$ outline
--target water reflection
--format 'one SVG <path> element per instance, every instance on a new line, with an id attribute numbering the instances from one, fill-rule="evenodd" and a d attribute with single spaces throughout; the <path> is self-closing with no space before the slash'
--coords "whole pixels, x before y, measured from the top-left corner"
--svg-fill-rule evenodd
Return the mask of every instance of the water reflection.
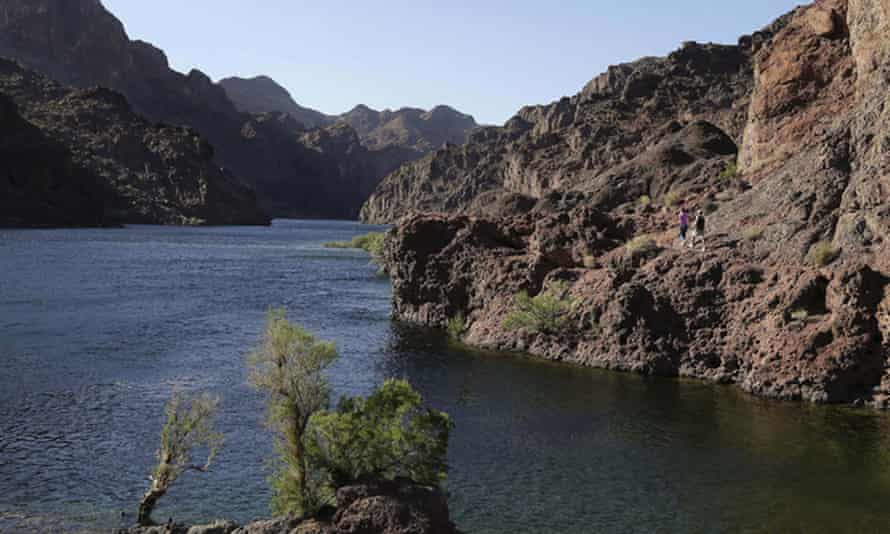
<path id="1" fill-rule="evenodd" d="M 690 381 L 666 380 L 584 369 L 471 351 L 448 342 L 436 332 L 396 324 L 382 366 L 385 373 L 407 377 L 439 407 L 454 413 L 458 426 L 451 453 L 454 512 L 460 523 L 475 532 L 880 532 L 890 531 L 890 514 L 883 503 L 890 495 L 890 418 L 874 412 L 783 403 L 753 398 L 735 389 Z"/>

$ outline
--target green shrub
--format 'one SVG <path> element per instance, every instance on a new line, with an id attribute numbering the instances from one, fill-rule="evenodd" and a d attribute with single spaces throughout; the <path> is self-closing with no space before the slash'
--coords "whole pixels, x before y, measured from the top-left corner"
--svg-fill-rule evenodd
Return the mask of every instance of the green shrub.
<path id="1" fill-rule="evenodd" d="M 213 420 L 219 400 L 208 395 L 189 398 L 175 392 L 165 406 L 166 420 L 161 433 L 160 444 L 157 454 L 158 462 L 150 478 L 151 486 L 141 499 L 138 514 L 138 523 L 143 526 L 152 525 L 151 514 L 156 504 L 184 472 L 191 471 L 206 472 L 210 467 L 222 443 L 222 435 L 213 429 Z M 200 465 L 195 463 L 193 458 L 200 449 L 206 453 L 206 460 Z"/>
<path id="2" fill-rule="evenodd" d="M 447 331 L 450 338 L 457 341 L 461 340 L 465 332 L 467 327 L 465 318 L 462 312 L 458 312 L 455 316 L 448 320 L 447 325 Z"/>
<path id="3" fill-rule="evenodd" d="M 568 324 L 569 316 L 574 309 L 575 303 L 568 295 L 568 286 L 563 282 L 556 282 L 536 296 L 531 298 L 527 292 L 522 292 L 515 296 L 514 308 L 507 317 L 505 324 L 506 328 L 512 330 L 526 329 L 536 333 L 557 333 L 564 330 Z"/>
<path id="4" fill-rule="evenodd" d="M 390 479 L 404 476 L 422 485 L 437 486 L 446 478 L 448 470 L 447 457 L 448 441 L 453 424 L 448 415 L 442 412 L 424 408 L 422 397 L 405 380 L 389 380 L 366 399 L 354 397 L 342 399 L 335 411 L 322 411 L 314 415 L 309 428 L 308 453 L 312 463 L 328 474 L 330 486 L 337 488 L 368 477 Z"/>
<path id="5" fill-rule="evenodd" d="M 733 162 L 726 167 L 718 176 L 718 180 L 728 180 L 738 176 L 739 173 L 737 163 Z"/>
<path id="6" fill-rule="evenodd" d="M 325 505 L 331 496 L 330 488 L 325 484 L 325 474 L 312 464 L 306 452 L 306 438 L 308 425 L 313 415 L 329 407 L 330 389 L 324 372 L 338 356 L 335 346 L 331 343 L 319 341 L 301 327 L 289 323 L 280 309 L 270 312 L 262 341 L 249 357 L 252 384 L 266 395 L 268 425 L 276 434 L 277 463 L 270 480 L 273 488 L 272 509 L 277 515 L 295 514 L 312 515 Z"/>
<path id="7" fill-rule="evenodd" d="M 646 207 L 644 206 L 649 206 L 651 203 L 651 199 L 652 198 L 647 195 L 643 195 L 638 199 L 637 203 L 641 206 Z"/>
<path id="8" fill-rule="evenodd" d="M 438 485 L 447 475 L 447 445 L 453 425 L 447 414 L 423 408 L 421 396 L 405 381 L 390 380 L 366 399 L 356 397 L 342 399 L 336 410 L 330 411 L 330 389 L 324 372 L 338 356 L 333 344 L 317 340 L 302 328 L 289 323 L 280 310 L 270 312 L 262 341 L 249 358 L 252 384 L 266 394 L 268 424 L 276 433 L 277 463 L 271 481 L 273 491 L 272 508 L 277 515 L 297 514 L 304 517 L 314 515 L 325 506 L 334 503 L 337 489 L 365 477 L 392 478 L 404 476 L 422 484 Z"/>
<path id="9" fill-rule="evenodd" d="M 764 228 L 757 226 L 752 226 L 744 229 L 742 233 L 742 237 L 747 241 L 755 241 L 759 240 L 763 237 L 764 233 Z"/>
<path id="10" fill-rule="evenodd" d="M 793 311 L 790 315 L 791 318 L 796 321 L 806 321 L 809 317 L 809 312 L 804 309 L 798 309 Z"/>
<path id="11" fill-rule="evenodd" d="M 834 261 L 839 255 L 839 250 L 833 246 L 832 242 L 824 241 L 812 246 L 808 255 L 810 262 L 816 267 L 823 267 L 828 265 Z"/>
<path id="12" fill-rule="evenodd" d="M 642 235 L 634 238 L 625 245 L 626 249 L 632 253 L 646 253 L 657 249 L 658 247 L 654 238 L 650 235 Z"/>
<path id="13" fill-rule="evenodd" d="M 592 255 L 585 255 L 583 259 L 583 266 L 588 269 L 593 269 L 597 268 L 598 264 L 597 258 Z"/>
<path id="14" fill-rule="evenodd" d="M 664 204 L 669 207 L 673 207 L 679 204 L 682 199 L 682 195 L 678 192 L 672 191 L 667 193 L 664 197 Z"/>
<path id="15" fill-rule="evenodd" d="M 367 234 L 354 237 L 351 241 L 345 242 L 331 242 L 323 244 L 325 248 L 338 249 L 360 249 L 370 253 L 373 262 L 380 264 L 383 258 L 386 234 L 383 232 L 371 232 Z"/>

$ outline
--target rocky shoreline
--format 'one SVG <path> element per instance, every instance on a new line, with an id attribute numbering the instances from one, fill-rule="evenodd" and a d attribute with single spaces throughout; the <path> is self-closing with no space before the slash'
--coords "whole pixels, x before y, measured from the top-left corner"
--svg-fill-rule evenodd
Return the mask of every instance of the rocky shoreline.
<path id="1" fill-rule="evenodd" d="M 419 486 L 406 479 L 398 479 L 394 481 L 375 481 L 347 486 L 337 490 L 337 508 L 327 510 L 320 518 L 303 520 L 291 517 L 286 517 L 254 522 L 244 526 L 240 526 L 230 521 L 220 520 L 209 524 L 189 526 L 173 523 L 151 527 L 137 527 L 120 530 L 115 534 L 361 534 L 459 534 L 450 519 L 446 497 L 437 489 Z"/>
<path id="2" fill-rule="evenodd" d="M 425 183 L 407 167 L 387 180 L 364 212 L 370 220 L 390 220 L 395 206 L 408 212 L 388 239 L 386 261 L 393 280 L 395 318 L 441 328 L 457 317 L 465 318 L 464 342 L 489 349 L 520 351 L 551 360 L 656 375 L 698 378 L 737 386 L 752 394 L 779 399 L 889 407 L 890 394 L 890 249 L 890 213 L 885 206 L 890 155 L 886 125 L 890 63 L 890 4 L 873 0 L 821 0 L 785 15 L 764 31 L 741 38 L 737 47 L 722 48 L 689 43 L 673 55 L 616 67 L 593 81 L 580 96 L 552 106 L 522 111 L 513 124 L 470 143 L 422 162 L 437 171 L 427 176 L 450 176 L 447 188 L 423 187 L 423 197 L 411 198 L 409 193 Z M 504 324 L 522 290 L 533 296 L 562 280 L 573 308 L 565 331 L 544 333 L 506 328 Z M 683 203 L 706 214 L 708 230 L 705 250 L 679 247 L 676 218 Z M 610 130 L 598 125 L 587 149 L 573 140 L 605 111 L 618 118 Z M 714 105 L 702 107 L 683 96 L 710 79 Z M 502 166 L 505 155 L 527 148 L 522 164 Z M 387 183 L 408 197 L 389 196 Z M 487 154 L 481 161 L 460 154 Z M 510 146 L 498 145 L 510 133 Z"/>

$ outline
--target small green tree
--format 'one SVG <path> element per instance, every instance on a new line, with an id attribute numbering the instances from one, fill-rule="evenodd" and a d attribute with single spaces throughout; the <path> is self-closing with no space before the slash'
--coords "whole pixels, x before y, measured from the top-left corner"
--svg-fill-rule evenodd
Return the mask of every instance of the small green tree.
<path id="1" fill-rule="evenodd" d="M 467 328 L 465 317 L 462 312 L 458 312 L 455 316 L 448 320 L 447 325 L 447 331 L 450 338 L 456 341 L 460 341 Z"/>
<path id="2" fill-rule="evenodd" d="M 276 444 L 278 458 L 276 469 L 271 478 L 274 493 L 271 505 L 274 512 L 283 515 L 291 512 L 303 515 L 311 515 L 321 507 L 327 498 L 321 475 L 311 464 L 306 453 L 306 430 L 313 415 L 329 407 L 330 391 L 324 372 L 338 356 L 333 343 L 319 341 L 304 329 L 288 322 L 282 310 L 275 310 L 269 313 L 262 342 L 249 357 L 252 384 L 267 395 L 267 423 L 277 433 Z"/>
<path id="3" fill-rule="evenodd" d="M 141 499 L 138 514 L 138 524 L 145 526 L 152 525 L 151 514 L 159 499 L 164 496 L 181 475 L 187 471 L 207 472 L 222 443 L 222 435 L 213 430 L 213 420 L 219 400 L 206 394 L 188 399 L 176 391 L 165 406 L 166 420 L 161 433 L 160 444 L 157 454 L 158 463 L 150 477 L 151 486 Z M 193 459 L 202 449 L 206 454 L 206 459 L 203 464 L 195 464 Z"/>
<path id="4" fill-rule="evenodd" d="M 569 296 L 568 285 L 564 282 L 560 281 L 552 284 L 538 295 L 532 298 L 527 292 L 522 292 L 515 296 L 514 309 L 507 317 L 505 327 L 511 330 L 525 329 L 537 333 L 557 333 L 563 330 L 568 323 L 569 317 L 575 306 L 575 302 Z"/>
<path id="5" fill-rule="evenodd" d="M 420 484 L 436 486 L 448 476 L 447 447 L 453 423 L 447 414 L 423 407 L 423 398 L 405 380 L 389 380 L 366 399 L 356 397 L 342 399 L 336 410 L 320 412 L 314 415 L 309 430 L 308 451 L 312 463 L 327 473 L 334 489 L 368 477 L 388 479 L 406 477 Z"/>

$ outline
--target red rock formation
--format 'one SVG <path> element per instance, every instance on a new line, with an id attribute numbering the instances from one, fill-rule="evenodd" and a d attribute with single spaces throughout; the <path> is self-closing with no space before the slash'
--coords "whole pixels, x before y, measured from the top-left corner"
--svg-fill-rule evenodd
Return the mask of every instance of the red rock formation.
<path id="1" fill-rule="evenodd" d="M 821 402 L 865 402 L 886 408 L 890 399 L 890 270 L 888 184 L 890 157 L 887 124 L 890 72 L 890 0 L 826 0 L 796 10 L 762 33 L 740 41 L 751 49 L 752 85 L 712 123 L 682 124 L 653 132 L 648 151 L 632 159 L 621 158 L 591 179 L 569 185 L 588 194 L 547 194 L 547 187 L 522 189 L 531 196 L 550 195 L 528 211 L 535 200 L 508 198 L 498 209 L 518 215 L 482 217 L 419 215 L 408 217 L 393 231 L 387 245 L 387 260 L 393 278 L 395 313 L 399 318 L 441 327 L 459 311 L 468 318 L 467 343 L 490 348 L 525 351 L 544 358 L 606 368 L 732 383 L 756 395 Z M 504 323 L 520 289 L 535 294 L 555 280 L 566 280 L 573 305 L 568 327 L 557 335 L 508 330 Z M 684 192 L 690 200 L 711 212 L 707 251 L 677 248 L 674 210 L 660 200 L 667 189 Z M 591 83 L 582 94 L 634 98 L 671 82 L 640 74 L 656 59 L 616 68 Z M 577 124 L 578 103 L 571 101 L 526 114 L 507 129 L 556 133 L 555 147 L 564 147 L 567 124 Z M 726 160 L 714 123 L 740 146 L 738 177 L 708 178 Z M 540 173 L 546 163 L 558 170 L 564 160 L 549 161 L 537 147 L 509 172 L 516 174 Z M 643 233 L 651 234 L 662 248 L 634 252 L 621 243 Z M 645 104 L 634 109 L 643 116 L 621 125 L 651 121 L 653 113 Z M 433 172 L 437 163 L 457 156 L 454 151 L 423 162 Z M 486 141 L 482 139 L 460 150 L 465 155 L 475 154 Z M 823 262 L 810 254 L 818 242 L 825 242 Z M 600 153 L 595 150 L 579 163 L 597 166 Z M 590 143 L 616 143 L 613 132 Z M 461 210 L 475 201 L 470 196 L 452 207 Z M 633 200 L 643 193 L 651 195 L 651 204 Z M 541 174 L 529 183 L 547 183 Z M 440 205 L 425 199 L 423 207 Z"/>

